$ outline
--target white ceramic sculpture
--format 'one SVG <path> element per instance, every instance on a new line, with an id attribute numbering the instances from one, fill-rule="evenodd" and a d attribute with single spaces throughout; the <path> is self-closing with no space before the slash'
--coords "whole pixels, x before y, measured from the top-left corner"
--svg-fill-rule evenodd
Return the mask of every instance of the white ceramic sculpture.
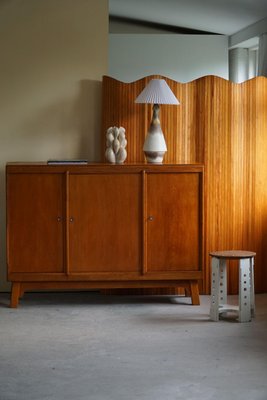
<path id="1" fill-rule="evenodd" d="M 121 127 L 120 128 L 116 127 L 111 127 L 107 129 L 106 138 L 106 146 L 107 146 L 105 154 L 106 159 L 111 163 L 116 163 L 120 164 L 124 162 L 127 156 L 126 145 L 127 145 L 127 141 L 125 137 L 125 128 Z"/>

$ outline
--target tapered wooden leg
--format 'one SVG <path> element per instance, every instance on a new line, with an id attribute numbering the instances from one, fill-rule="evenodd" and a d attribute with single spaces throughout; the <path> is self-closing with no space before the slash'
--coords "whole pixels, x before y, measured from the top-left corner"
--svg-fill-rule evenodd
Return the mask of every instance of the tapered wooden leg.
<path id="1" fill-rule="evenodd" d="M 19 301 L 19 299 L 21 291 L 21 284 L 19 282 L 16 282 L 12 283 L 11 299 L 10 303 L 10 307 L 13 308 L 17 308 Z"/>
<path id="2" fill-rule="evenodd" d="M 192 280 L 190 281 L 190 285 L 191 297 L 192 305 L 200 305 L 199 293 L 198 282 L 196 280 Z"/>

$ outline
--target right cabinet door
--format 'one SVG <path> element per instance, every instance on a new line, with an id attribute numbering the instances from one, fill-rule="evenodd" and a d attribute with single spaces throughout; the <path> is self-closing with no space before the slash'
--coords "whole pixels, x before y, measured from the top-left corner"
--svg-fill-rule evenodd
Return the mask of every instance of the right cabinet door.
<path id="1" fill-rule="evenodd" d="M 202 207 L 200 174 L 196 173 L 148 173 L 146 178 L 147 230 L 147 272 L 159 272 L 194 271 L 200 270 L 201 264 L 201 238 L 202 234 L 201 219 L 201 211 Z"/>

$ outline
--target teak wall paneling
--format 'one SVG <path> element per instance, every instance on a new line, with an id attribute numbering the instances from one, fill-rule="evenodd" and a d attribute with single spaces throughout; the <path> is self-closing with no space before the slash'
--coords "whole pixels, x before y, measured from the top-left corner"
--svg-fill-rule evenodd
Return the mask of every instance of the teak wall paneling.
<path id="1" fill-rule="evenodd" d="M 103 116 L 102 120 L 103 140 L 103 160 L 105 148 L 105 132 L 109 126 L 124 126 L 126 130 L 127 146 L 127 163 L 144 162 L 142 147 L 151 117 L 151 105 L 135 104 L 134 100 L 151 78 L 164 78 L 180 101 L 180 106 L 161 106 L 161 123 L 168 147 L 164 163 L 202 163 L 205 167 L 205 222 L 204 291 L 209 294 L 210 286 L 210 263 L 209 252 L 214 250 L 235 249 L 251 250 L 257 253 L 255 264 L 255 285 L 257 293 L 267 290 L 267 135 L 267 78 L 258 77 L 241 84 L 236 84 L 214 76 L 208 76 L 183 84 L 162 76 L 154 75 L 129 83 L 120 82 L 107 76 L 103 77 Z M 236 293 L 238 286 L 238 275 L 237 266 L 233 261 L 229 276 L 230 293 Z"/>
<path id="2" fill-rule="evenodd" d="M 133 101 L 143 89 L 149 81 L 151 77 L 147 77 L 132 83 L 127 84 L 105 76 L 103 78 L 103 91 L 102 95 L 103 103 L 102 111 L 103 141 L 103 159 L 104 161 L 105 141 L 105 133 L 108 127 L 113 126 L 122 126 L 126 129 L 127 147 L 127 162 L 144 162 L 145 160 L 142 149 L 146 133 L 150 124 L 152 115 L 152 107 L 148 104 L 137 104 Z M 193 163 L 197 161 L 196 148 L 196 112 L 198 100 L 196 94 L 197 86 L 196 81 L 186 85 L 165 78 L 167 82 L 177 97 L 184 105 L 183 107 L 168 105 L 162 106 L 160 112 L 161 124 L 165 137 L 168 149 L 165 159 L 165 163 Z M 185 136 L 183 133 L 185 126 L 189 134 Z M 157 75 L 153 77 L 161 77 Z"/>

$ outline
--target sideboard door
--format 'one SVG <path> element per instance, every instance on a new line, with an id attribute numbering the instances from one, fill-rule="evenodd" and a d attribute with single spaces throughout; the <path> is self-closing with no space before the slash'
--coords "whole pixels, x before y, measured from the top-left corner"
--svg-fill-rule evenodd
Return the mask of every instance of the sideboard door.
<path id="1" fill-rule="evenodd" d="M 93 274 L 102 273 L 106 274 L 117 273 L 126 275 L 134 273 L 139 274 L 141 268 L 142 228 L 141 224 L 142 212 L 142 205 L 141 196 L 142 182 L 140 174 L 123 173 L 96 173 L 98 174 L 70 175 L 69 180 L 69 273 L 89 273 Z"/>
<path id="2" fill-rule="evenodd" d="M 7 183 L 7 222 L 8 254 L 7 254 L 9 274 L 16 273 L 31 273 L 35 274 L 52 272 L 55 273 L 64 272 L 64 182 L 64 178 L 62 174 L 50 174 L 18 173 L 16 174 L 8 174 Z"/>
<path id="3" fill-rule="evenodd" d="M 147 272 L 159 273 L 164 272 L 189 271 L 198 271 L 201 267 L 201 239 L 202 235 L 201 216 L 201 191 L 200 174 L 196 173 L 147 173 L 147 214 L 146 218 L 147 230 Z"/>

